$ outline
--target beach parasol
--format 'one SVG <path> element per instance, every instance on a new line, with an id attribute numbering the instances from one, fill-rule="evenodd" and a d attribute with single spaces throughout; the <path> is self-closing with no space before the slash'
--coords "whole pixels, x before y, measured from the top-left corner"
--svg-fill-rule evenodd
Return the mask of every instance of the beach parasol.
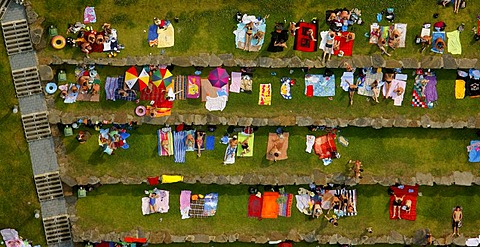
<path id="1" fill-rule="evenodd" d="M 216 68 L 209 73 L 208 79 L 214 87 L 220 88 L 227 84 L 228 84 L 229 79 L 229 75 L 227 71 L 225 69 L 221 68 Z"/>
<path id="2" fill-rule="evenodd" d="M 173 77 L 172 73 L 167 69 L 162 69 L 155 71 L 152 76 L 152 83 L 154 83 L 158 88 L 162 83 L 166 89 L 172 82 L 173 78 Z"/>
<path id="3" fill-rule="evenodd" d="M 125 84 L 129 87 L 127 88 L 132 89 L 133 87 L 136 83 L 138 79 L 138 73 L 135 67 L 133 66 L 126 71 L 125 76 Z"/>
<path id="4" fill-rule="evenodd" d="M 138 79 L 139 89 L 140 91 L 148 87 L 149 82 L 150 78 L 149 74 L 146 71 L 144 67 L 141 72 L 139 76 L 138 75 Z"/>

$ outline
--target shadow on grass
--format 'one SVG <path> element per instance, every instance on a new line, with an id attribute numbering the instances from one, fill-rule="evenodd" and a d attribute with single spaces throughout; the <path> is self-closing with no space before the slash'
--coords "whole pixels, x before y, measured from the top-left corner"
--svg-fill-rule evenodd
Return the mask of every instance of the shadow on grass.
<path id="1" fill-rule="evenodd" d="M 104 164 L 106 160 L 105 156 L 107 156 L 107 154 L 103 152 L 103 151 L 99 146 L 99 148 L 95 150 L 96 151 L 92 153 L 89 158 L 88 161 L 89 164 L 94 165 Z"/>

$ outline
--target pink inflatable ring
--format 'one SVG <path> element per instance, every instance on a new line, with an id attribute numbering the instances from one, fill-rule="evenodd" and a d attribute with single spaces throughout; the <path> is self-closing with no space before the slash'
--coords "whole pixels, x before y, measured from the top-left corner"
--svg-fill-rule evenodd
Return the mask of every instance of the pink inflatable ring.
<path id="1" fill-rule="evenodd" d="M 136 115 L 140 117 L 145 116 L 146 112 L 146 107 L 141 105 L 140 105 L 136 107 L 135 111 Z"/>

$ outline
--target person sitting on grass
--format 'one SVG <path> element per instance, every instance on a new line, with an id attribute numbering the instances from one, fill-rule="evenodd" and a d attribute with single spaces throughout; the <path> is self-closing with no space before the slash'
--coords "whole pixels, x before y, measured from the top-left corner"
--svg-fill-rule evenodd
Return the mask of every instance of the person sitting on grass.
<path id="1" fill-rule="evenodd" d="M 379 84 L 377 80 L 375 80 L 370 86 L 373 92 L 372 99 L 377 103 L 379 103 L 378 99 L 380 91 L 378 86 Z"/>
<path id="2" fill-rule="evenodd" d="M 283 30 L 283 24 L 278 22 L 275 26 L 275 31 L 271 33 L 272 35 L 270 44 L 267 50 L 271 52 L 279 52 L 284 50 L 284 48 L 287 48 L 286 42 L 288 41 L 288 36 L 289 38 L 288 32 L 287 30 Z"/>
<path id="3" fill-rule="evenodd" d="M 386 41 L 383 37 L 380 37 L 378 40 L 377 45 L 381 51 L 382 53 L 380 54 L 384 54 L 388 56 L 390 56 L 392 55 L 388 53 L 386 49 L 387 42 Z"/>

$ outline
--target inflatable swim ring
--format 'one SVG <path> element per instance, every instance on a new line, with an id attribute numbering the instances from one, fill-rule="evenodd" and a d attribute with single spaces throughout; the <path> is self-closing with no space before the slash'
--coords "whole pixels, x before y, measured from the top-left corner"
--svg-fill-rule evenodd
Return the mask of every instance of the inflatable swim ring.
<path id="1" fill-rule="evenodd" d="M 57 89 L 57 85 L 55 83 L 51 82 L 50 82 L 46 84 L 45 90 L 47 94 L 53 94 L 55 93 Z"/>
<path id="2" fill-rule="evenodd" d="M 140 117 L 145 116 L 146 112 L 146 107 L 141 105 L 139 106 L 137 106 L 135 110 L 136 115 Z"/>
<path id="3" fill-rule="evenodd" d="M 66 40 L 63 36 L 59 35 L 53 37 L 51 43 L 52 47 L 59 50 L 64 48 L 66 44 Z"/>

